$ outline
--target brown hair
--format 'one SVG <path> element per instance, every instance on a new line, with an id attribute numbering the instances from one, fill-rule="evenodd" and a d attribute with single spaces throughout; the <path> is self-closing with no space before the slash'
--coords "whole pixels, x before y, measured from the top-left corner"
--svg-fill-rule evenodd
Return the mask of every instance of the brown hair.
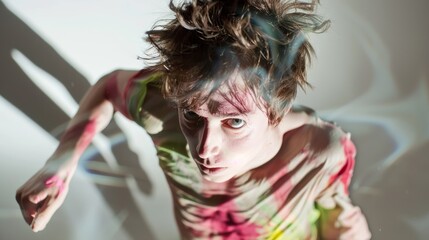
<path id="1" fill-rule="evenodd" d="M 255 97 L 261 97 L 266 103 L 267 115 L 271 123 L 278 123 L 284 112 L 296 95 L 298 86 L 303 88 L 310 85 L 306 79 L 306 67 L 314 50 L 304 35 L 309 32 L 324 32 L 329 25 L 329 21 L 324 21 L 317 15 L 313 13 L 319 0 L 308 2 L 277 0 L 193 0 L 176 6 L 170 1 L 170 9 L 175 12 L 176 18 L 165 23 L 156 25 L 152 30 L 147 32 L 148 40 L 158 53 L 149 60 L 155 60 L 152 67 L 156 70 L 164 72 L 163 85 L 163 92 L 165 97 L 177 103 L 179 107 L 194 108 L 202 104 L 222 85 L 235 86 L 228 83 L 228 76 L 236 70 L 240 71 L 245 82 L 246 87 L 251 90 Z"/>

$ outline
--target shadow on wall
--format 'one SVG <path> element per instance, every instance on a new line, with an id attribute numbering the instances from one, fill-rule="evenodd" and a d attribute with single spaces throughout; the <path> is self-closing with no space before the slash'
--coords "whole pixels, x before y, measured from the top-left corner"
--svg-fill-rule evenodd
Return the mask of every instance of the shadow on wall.
<path id="1" fill-rule="evenodd" d="M 2 36 L 0 40 L 0 70 L 3 80 L 0 81 L 0 92 L 1 96 L 30 118 L 33 122 L 57 139 L 59 139 L 60 134 L 54 134 L 53 130 L 66 124 L 70 118 L 55 102 L 40 89 L 12 58 L 12 51 L 17 50 L 37 66 L 61 83 L 77 103 L 81 99 L 86 91 L 90 86 L 88 80 L 59 55 L 51 46 L 14 14 L 0 1 L 0 31 Z M 125 186 L 111 186 L 100 183 L 94 183 L 97 187 L 114 214 L 118 215 L 125 208 L 129 214 L 123 222 L 122 229 L 133 239 L 140 239 L 143 232 L 146 239 L 154 239 L 152 231 L 134 201 L 129 188 Z M 120 166 L 139 171 L 133 173 L 142 193 L 151 194 L 152 186 L 147 175 L 140 166 L 137 155 L 129 150 L 127 140 L 112 145 L 112 151 Z M 113 120 L 103 133 L 109 139 L 114 136 L 124 135 Z M 94 162 L 108 167 L 106 159 L 98 152 L 92 154 L 87 162 L 89 167 Z M 84 166 L 92 175 L 107 174 L 90 170 Z M 115 178 L 125 178 L 122 176 L 109 176 Z"/>
<path id="2" fill-rule="evenodd" d="M 338 1 L 323 1 L 326 5 L 330 4 L 333 17 L 339 15 L 338 6 L 346 5 L 359 15 L 356 17 L 371 26 L 376 34 L 381 37 L 380 46 L 375 44 L 359 26 L 353 25 L 352 36 L 360 47 L 361 55 L 349 52 L 344 56 L 353 60 L 341 59 L 335 64 L 351 63 L 358 73 L 346 72 L 345 77 L 350 78 L 353 84 L 371 77 L 374 83 L 387 83 L 367 87 L 370 94 L 364 94 L 365 89 L 353 89 L 352 96 L 360 99 L 346 99 L 351 103 L 339 101 L 336 95 L 332 102 L 342 107 L 335 107 L 333 119 L 346 129 L 351 132 L 358 146 L 358 157 L 355 170 L 356 191 L 352 190 L 352 198 L 365 212 L 375 239 L 426 239 L 429 234 L 429 194 L 428 190 L 429 176 L 426 172 L 429 167 L 428 155 L 429 151 L 427 124 L 429 118 L 425 118 L 429 111 L 427 98 L 415 98 L 419 96 L 427 96 L 427 83 L 423 94 L 418 94 L 420 80 L 427 81 L 429 48 L 426 47 L 429 37 L 427 30 L 427 16 L 428 2 L 423 0 L 407 1 L 351 1 L 346 3 Z M 12 58 L 11 52 L 16 49 L 39 67 L 59 81 L 77 102 L 90 85 L 86 79 L 59 55 L 56 51 L 10 11 L 0 2 L 0 70 L 4 78 L 0 82 L 0 94 L 4 98 L 54 137 L 59 137 L 51 131 L 69 121 L 69 116 L 50 99 L 21 69 Z M 121 227 L 133 239 L 141 239 L 141 233 L 145 233 L 145 239 L 154 239 L 152 232 L 133 199 L 130 190 L 126 187 L 116 187 L 95 183 L 114 214 L 119 215 L 125 208 L 129 214 Z M 136 155 L 128 149 L 126 141 L 113 146 L 112 150 L 119 164 L 142 172 L 137 173 L 142 193 L 151 194 L 152 187 L 145 172 L 140 168 Z M 328 62 L 318 61 L 317 65 L 328 66 L 327 71 L 338 68 L 338 65 L 328 65 L 342 53 L 332 52 L 332 48 L 326 48 Z M 120 133 L 117 123 L 113 122 L 103 133 L 109 137 Z M 98 153 L 88 162 L 106 164 L 107 160 Z M 332 96 L 332 88 L 323 92 L 321 86 L 316 93 L 322 93 L 320 100 Z M 400 154 L 394 156 L 387 166 L 383 160 L 398 149 Z M 332 86 L 336 86 L 341 79 L 335 78 Z M 343 38 L 331 39 L 335 45 Z M 352 50 L 352 44 L 345 44 L 348 50 Z M 341 25 L 340 21 L 333 23 L 333 27 Z M 393 86 L 400 91 L 389 91 Z M 383 72 L 384 66 L 388 70 L 387 75 Z M 351 32 L 345 32 L 342 36 L 347 36 Z M 94 176 L 101 173 L 93 171 Z M 371 57 L 365 58 L 364 53 Z"/>

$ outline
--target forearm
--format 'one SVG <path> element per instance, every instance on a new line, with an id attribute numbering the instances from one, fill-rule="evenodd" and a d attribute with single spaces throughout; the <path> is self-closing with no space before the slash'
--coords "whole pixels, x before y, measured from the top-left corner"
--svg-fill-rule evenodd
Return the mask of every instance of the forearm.
<path id="1" fill-rule="evenodd" d="M 74 166 L 76 166 L 80 157 L 91 142 L 95 135 L 101 131 L 107 126 L 111 119 L 113 114 L 113 105 L 105 96 L 105 89 L 107 78 L 114 77 L 110 74 L 98 81 L 95 85 L 90 88 L 81 101 L 77 112 L 68 125 L 60 140 L 59 144 L 52 157 L 47 161 L 63 160 L 68 162 Z"/>
<path id="2" fill-rule="evenodd" d="M 126 106 L 120 101 L 124 98 L 111 98 L 111 96 L 123 96 L 118 92 L 114 92 L 110 94 L 106 94 L 106 89 L 109 84 L 117 84 L 120 88 L 114 91 L 120 91 L 129 81 L 132 71 L 115 71 L 105 76 L 89 89 L 81 101 L 77 112 L 70 122 L 64 133 L 60 139 L 60 143 L 54 153 L 48 160 L 44 166 L 16 191 L 16 199 L 21 209 L 24 219 L 31 227 L 33 231 L 39 231 L 43 229 L 57 209 L 61 206 L 67 194 L 70 181 L 76 169 L 79 159 L 94 137 L 98 133 L 106 127 L 110 121 L 113 115 L 114 109 L 118 109 L 117 105 Z"/>

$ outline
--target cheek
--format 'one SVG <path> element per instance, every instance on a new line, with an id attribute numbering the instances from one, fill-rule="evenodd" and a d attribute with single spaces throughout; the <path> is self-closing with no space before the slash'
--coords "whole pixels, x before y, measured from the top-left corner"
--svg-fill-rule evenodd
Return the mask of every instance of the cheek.
<path id="1" fill-rule="evenodd" d="M 266 125 L 261 124 L 260 126 L 255 126 L 244 139 L 240 139 L 232 143 L 228 144 L 228 146 L 232 146 L 235 147 L 235 151 L 242 155 L 247 156 L 257 156 L 259 152 L 260 152 L 266 147 L 265 144 L 269 137 L 267 134 L 268 132 Z"/>
<path id="2" fill-rule="evenodd" d="M 256 130 L 254 131 L 250 131 L 249 134 L 242 138 L 238 139 L 233 139 L 224 141 L 225 152 L 228 153 L 243 156 L 255 155 L 255 152 L 259 151 L 261 146 L 261 138 L 262 134 L 258 132 L 261 130 Z"/>

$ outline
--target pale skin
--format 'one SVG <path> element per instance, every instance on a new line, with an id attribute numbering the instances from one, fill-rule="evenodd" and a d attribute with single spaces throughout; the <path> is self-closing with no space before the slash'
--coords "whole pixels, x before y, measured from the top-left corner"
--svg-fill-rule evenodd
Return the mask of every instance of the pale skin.
<path id="1" fill-rule="evenodd" d="M 104 93 L 108 79 L 116 78 L 119 87 L 123 88 L 130 77 L 135 74 L 135 71 L 117 71 L 103 77 L 93 86 L 88 91 L 80 103 L 78 111 L 71 121 L 60 142 L 57 148 L 53 154 L 39 171 L 17 190 L 16 199 L 20 206 L 24 219 L 30 226 L 34 232 L 42 231 L 55 212 L 62 204 L 67 194 L 70 181 L 76 169 L 80 157 L 94 136 L 99 132 L 105 128 L 111 119 L 113 114 L 115 100 L 106 99 Z M 55 179 L 56 185 L 49 184 L 49 179 Z"/>
<path id="2" fill-rule="evenodd" d="M 283 134 L 304 124 L 309 120 L 309 116 L 304 113 L 285 112 L 284 116 L 278 124 L 274 125 L 270 123 L 265 111 L 241 85 L 238 87 L 240 96 L 244 101 L 247 111 L 243 113 L 238 112 L 236 108 L 220 94 L 222 88 L 205 103 L 196 109 L 178 109 L 179 122 L 183 133 L 188 143 L 191 154 L 205 180 L 220 183 L 241 175 L 279 156 L 279 151 L 283 141 Z M 111 73 L 103 77 L 90 89 L 82 100 L 78 111 L 71 121 L 55 152 L 38 172 L 17 190 L 16 198 L 21 208 L 24 219 L 34 232 L 43 230 L 55 212 L 61 205 L 66 197 L 71 179 L 77 167 L 79 159 L 86 148 L 96 134 L 105 128 L 111 119 L 115 110 L 124 113 L 123 93 L 128 82 L 137 72 L 120 70 Z M 365 223 L 358 226 L 366 226 L 366 221 L 361 214 L 350 214 L 346 216 L 340 215 L 344 206 L 339 206 L 335 208 L 322 213 L 321 228 L 324 239 L 368 239 L 355 236 L 369 236 L 368 229 L 353 227 L 356 223 L 356 216 Z M 105 94 L 107 83 L 112 81 L 116 83 L 118 93 L 112 94 L 113 98 L 108 99 Z M 341 226 L 337 226 L 338 232 L 325 232 L 326 225 L 338 225 L 338 219 L 342 219 Z M 232 75 L 238 84 L 243 81 L 239 75 Z M 233 161 L 240 158 L 242 161 Z M 356 212 L 361 210 L 356 207 Z"/>
<path id="3" fill-rule="evenodd" d="M 263 164 L 272 159 L 279 150 L 282 142 L 282 137 L 287 127 L 291 126 L 283 123 L 278 125 L 274 125 L 270 124 L 266 115 L 265 111 L 258 108 L 250 93 L 242 89 L 237 93 L 244 103 L 246 110 L 245 112 L 241 112 L 230 103 L 235 99 L 226 100 L 220 93 L 215 93 L 207 102 L 203 104 L 197 109 L 192 110 L 186 109 L 179 109 L 179 122 L 183 133 L 187 141 L 192 156 L 200 170 L 201 173 L 206 180 L 214 182 L 224 182 L 234 177 L 242 175 L 250 170 Z M 233 75 L 231 79 L 237 83 L 242 83 L 241 75 Z"/>

